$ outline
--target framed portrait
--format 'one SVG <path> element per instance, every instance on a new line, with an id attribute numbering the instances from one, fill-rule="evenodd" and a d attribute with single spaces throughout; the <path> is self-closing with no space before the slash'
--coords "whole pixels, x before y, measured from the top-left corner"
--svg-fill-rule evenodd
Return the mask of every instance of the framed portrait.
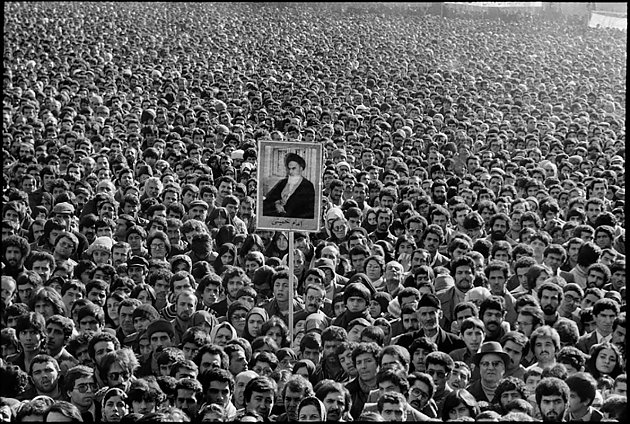
<path id="1" fill-rule="evenodd" d="M 257 228 L 269 230 L 316 232 L 320 230 L 322 199 L 322 178 L 323 148 L 321 144 L 300 142 L 283 142 L 267 140 L 261 140 L 259 144 L 257 177 L 258 181 L 257 216 Z"/>

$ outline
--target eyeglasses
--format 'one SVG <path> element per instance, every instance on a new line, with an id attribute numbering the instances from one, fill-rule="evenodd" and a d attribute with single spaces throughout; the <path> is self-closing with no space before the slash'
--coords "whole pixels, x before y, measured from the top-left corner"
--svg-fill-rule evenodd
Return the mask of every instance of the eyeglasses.
<path id="1" fill-rule="evenodd" d="M 77 390 L 81 393 L 85 393 L 89 390 L 93 392 L 97 390 L 99 386 L 95 383 L 82 383 L 75 386 L 76 391 Z"/>
<path id="2" fill-rule="evenodd" d="M 581 301 L 581 298 L 576 296 L 566 295 L 565 294 L 565 298 L 569 301 L 576 303 Z"/>
<path id="3" fill-rule="evenodd" d="M 129 373 L 125 371 L 121 372 L 112 372 L 108 374 L 108 379 L 113 380 L 117 380 L 122 377 L 122 379 L 126 379 L 129 377 Z"/>
<path id="4" fill-rule="evenodd" d="M 501 365 L 503 365 L 505 364 L 501 361 L 482 361 L 484 362 L 480 362 L 480 366 L 486 368 L 488 368 L 492 366 L 493 368 L 497 368 Z"/>
<path id="5" fill-rule="evenodd" d="M 414 388 L 410 390 L 413 396 L 427 399 L 430 397 L 429 394 L 418 388 Z"/>
<path id="6" fill-rule="evenodd" d="M 255 368 L 252 370 L 262 376 L 268 375 L 272 373 L 274 371 L 269 367 L 265 367 L 267 368 Z"/>
<path id="7" fill-rule="evenodd" d="M 154 249 L 161 249 L 165 248 L 165 244 L 161 243 L 157 244 L 151 244 L 150 247 Z"/>

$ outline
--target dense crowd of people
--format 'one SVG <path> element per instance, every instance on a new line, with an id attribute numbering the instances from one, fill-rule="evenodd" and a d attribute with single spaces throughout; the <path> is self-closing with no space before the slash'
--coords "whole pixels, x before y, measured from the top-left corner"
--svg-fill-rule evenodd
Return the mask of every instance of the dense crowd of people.
<path id="1" fill-rule="evenodd" d="M 430 14 L 344 13 L 333 4 L 308 7 L 249 3 L 180 3 L 18 2 L 4 5 L 2 273 L 0 400 L 1 421 L 140 422 L 189 421 L 625 421 L 627 417 L 625 246 L 625 142 L 626 32 L 512 14 L 509 21 L 474 16 L 446 18 Z M 320 143 L 323 147 L 321 232 L 294 232 L 293 267 L 289 267 L 288 233 L 257 229 L 258 143 L 262 140 Z"/>

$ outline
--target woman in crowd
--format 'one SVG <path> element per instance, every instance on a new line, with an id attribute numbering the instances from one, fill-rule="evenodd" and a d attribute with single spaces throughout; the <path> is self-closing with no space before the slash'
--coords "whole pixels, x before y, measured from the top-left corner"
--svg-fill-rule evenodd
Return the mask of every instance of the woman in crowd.
<path id="1" fill-rule="evenodd" d="M 458 389 L 447 394 L 444 400 L 442 412 L 442 419 L 444 422 L 449 421 L 455 421 L 463 418 L 464 417 L 474 418 L 479 414 L 480 410 L 477 402 L 473 396 L 465 389 Z"/>

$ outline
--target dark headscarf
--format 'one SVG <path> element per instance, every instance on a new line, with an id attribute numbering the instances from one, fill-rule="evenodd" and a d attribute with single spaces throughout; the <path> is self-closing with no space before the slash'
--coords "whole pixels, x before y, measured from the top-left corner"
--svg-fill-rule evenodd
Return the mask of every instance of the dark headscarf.
<path id="1" fill-rule="evenodd" d="M 233 225 L 229 225 L 225 224 L 227 225 L 222 226 L 218 231 L 215 239 L 217 247 L 221 247 L 224 243 L 233 243 L 234 238 L 237 233 L 236 227 Z"/>
<path id="2" fill-rule="evenodd" d="M 281 259 L 289 252 L 288 246 L 288 242 L 286 250 L 280 250 L 277 245 L 277 242 L 280 237 L 283 236 L 288 240 L 287 234 L 281 231 L 276 231 L 271 241 L 270 246 L 266 249 L 265 253 L 265 257 L 268 258 L 275 257 Z"/>
<path id="3" fill-rule="evenodd" d="M 302 367 L 306 367 L 308 374 L 308 380 L 314 385 L 317 383 L 314 380 L 316 368 L 315 364 L 310 360 L 308 359 L 301 359 L 294 364 L 292 372 L 294 375 L 298 369 Z"/>
<path id="4" fill-rule="evenodd" d="M 236 264 L 237 254 L 237 250 L 235 246 L 231 243 L 225 243 L 218 248 L 218 255 L 213 264 L 215 270 L 218 275 L 221 275 L 225 269 L 228 265 L 235 266 Z M 223 264 L 221 258 L 222 255 L 228 252 L 232 254 L 233 258 L 231 263 L 227 264 Z"/>
<path id="5" fill-rule="evenodd" d="M 226 219 L 226 223 L 223 225 L 233 225 L 232 219 L 228 211 L 225 207 L 215 207 L 212 211 L 208 219 L 209 227 L 214 228 L 218 228 L 216 227 L 215 226 L 214 221 L 217 217 L 222 216 Z"/>
<path id="6" fill-rule="evenodd" d="M 361 225 L 368 233 L 372 233 L 376 230 L 377 226 L 376 224 L 369 224 L 368 220 L 367 216 L 371 213 L 375 213 L 374 212 L 373 210 L 370 210 L 365 213 L 365 216 Z"/>

